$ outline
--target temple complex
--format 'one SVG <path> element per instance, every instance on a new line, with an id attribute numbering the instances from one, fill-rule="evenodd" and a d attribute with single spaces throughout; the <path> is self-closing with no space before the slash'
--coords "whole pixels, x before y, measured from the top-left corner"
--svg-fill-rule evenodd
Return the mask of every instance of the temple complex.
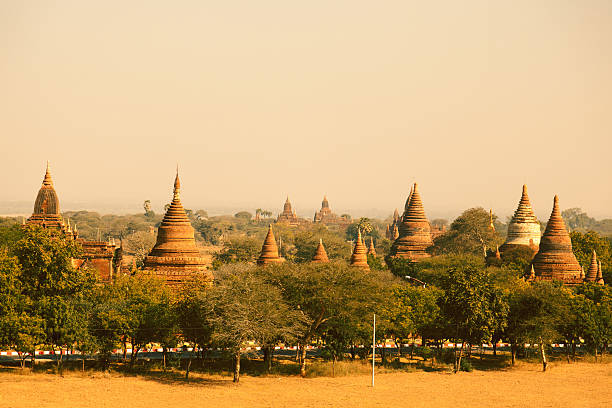
<path id="1" fill-rule="evenodd" d="M 415 183 L 406 204 L 399 229 L 399 236 L 394 242 L 391 248 L 390 255 L 396 257 L 417 261 L 431 256 L 425 250 L 433 244 L 430 225 L 426 217 L 417 184 Z"/>
<path id="2" fill-rule="evenodd" d="M 500 248 L 502 254 L 507 250 L 519 246 L 530 247 L 535 254 L 539 248 L 541 233 L 540 224 L 533 211 L 527 192 L 527 186 L 523 185 L 522 195 L 517 208 L 508 226 L 507 238 L 504 243 Z"/>
<path id="3" fill-rule="evenodd" d="M 158 229 L 156 243 L 144 261 L 144 272 L 163 278 L 170 285 L 178 285 L 184 283 L 197 275 L 204 275 L 212 280 L 212 273 L 207 270 L 205 259 L 201 255 L 195 243 L 194 230 L 180 201 L 180 179 L 177 171 L 174 184 L 173 198 Z"/>
<path id="4" fill-rule="evenodd" d="M 558 280 L 570 285 L 578 284 L 582 282 L 581 275 L 582 269 L 573 252 L 571 240 L 561 215 L 558 197 L 554 197 L 553 209 L 544 233 L 540 240 L 539 249 L 532 262 L 536 280 Z"/>
<path id="5" fill-rule="evenodd" d="M 288 196 L 284 205 L 283 212 L 278 215 L 276 222 L 279 223 L 283 223 L 291 225 L 298 225 L 306 221 L 297 217 L 296 213 L 292 209 L 292 207 Z"/>
<path id="6" fill-rule="evenodd" d="M 333 224 L 344 225 L 348 225 L 353 221 L 349 218 L 344 218 L 339 216 L 331 211 L 328 200 L 326 196 L 324 196 L 322 203 L 321 209 L 315 213 L 314 218 L 314 223 Z"/>
<path id="7" fill-rule="evenodd" d="M 329 262 L 329 259 L 325 249 L 322 242 L 322 239 L 320 239 L 319 243 L 315 251 L 315 253 L 312 259 L 313 264 L 314 263 L 325 263 Z"/>
<path id="8" fill-rule="evenodd" d="M 77 242 L 82 248 L 82 258 L 72 260 L 73 266 L 77 268 L 90 267 L 94 269 L 99 280 L 106 282 L 111 280 L 119 272 L 121 265 L 121 253 L 120 249 L 113 240 L 105 241 L 86 240 L 79 237 L 76 224 L 72 227 L 69 221 L 65 222 L 61 216 L 59 200 L 52 181 L 48 162 L 42 184 L 35 201 L 33 213 L 26 221 L 25 225 L 35 225 L 45 228 L 54 230 L 68 238 Z"/>
<path id="9" fill-rule="evenodd" d="M 270 223 L 269 228 L 262 247 L 261 253 L 257 261 L 257 264 L 262 266 L 274 263 L 279 263 L 285 260 L 279 256 L 278 246 L 277 246 L 271 224 Z"/>
<path id="10" fill-rule="evenodd" d="M 370 270 L 369 265 L 367 261 L 367 254 L 365 245 L 362 239 L 361 231 L 358 229 L 358 235 L 356 243 L 353 249 L 353 253 L 350 259 L 350 266 L 363 268 Z"/>
<path id="11" fill-rule="evenodd" d="M 376 252 L 375 247 L 373 243 L 373 239 L 374 238 L 370 237 L 370 242 L 368 248 L 367 255 L 372 255 L 370 256 L 376 257 Z"/>

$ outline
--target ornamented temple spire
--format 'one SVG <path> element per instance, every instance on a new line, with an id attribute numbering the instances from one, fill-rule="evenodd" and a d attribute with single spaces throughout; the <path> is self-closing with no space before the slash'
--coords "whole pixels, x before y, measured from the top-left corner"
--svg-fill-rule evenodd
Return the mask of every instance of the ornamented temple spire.
<path id="1" fill-rule="evenodd" d="M 493 216 L 492 209 L 490 209 L 490 211 L 489 218 L 490 216 L 489 228 L 493 231 L 495 231 L 495 228 L 493 220 Z"/>
<path id="2" fill-rule="evenodd" d="M 373 239 L 374 238 L 370 237 L 370 241 L 367 254 L 369 255 L 373 255 L 371 256 L 376 257 L 376 252 L 375 247 L 373 243 Z"/>
<path id="3" fill-rule="evenodd" d="M 425 250 L 433 244 L 430 224 L 426 217 L 418 188 L 418 184 L 414 182 L 399 228 L 399 236 L 392 245 L 390 253 L 391 256 L 417 261 L 430 256 Z"/>
<path id="4" fill-rule="evenodd" d="M 314 255 L 312 261 L 314 263 L 325 263 L 329 262 L 329 259 L 325 249 L 322 242 L 322 239 L 320 239 Z"/>
<path id="5" fill-rule="evenodd" d="M 573 252 L 571 240 L 564 223 L 559 206 L 559 200 L 556 195 L 554 199 L 552 212 L 545 230 L 540 242 L 539 249 L 532 262 L 537 279 L 544 280 L 558 280 L 570 284 L 576 284 L 580 282 L 581 268 Z"/>
<path id="6" fill-rule="evenodd" d="M 367 262 L 367 257 L 366 248 L 364 244 L 362 238 L 361 231 L 362 230 L 358 229 L 358 234 L 357 241 L 354 248 L 350 261 L 350 265 L 356 267 L 364 268 L 369 270 L 369 266 Z"/>
<path id="7" fill-rule="evenodd" d="M 53 187 L 53 182 L 50 174 L 49 161 L 47 161 L 46 168 L 46 170 L 42 185 L 44 186 L 48 186 Z"/>
<path id="8" fill-rule="evenodd" d="M 537 252 L 541 237 L 540 223 L 536 217 L 531 206 L 527 192 L 527 187 L 523 184 L 522 195 L 519 204 L 508 226 L 507 238 L 503 245 L 499 248 L 502 253 L 508 249 L 518 246 L 526 246 L 531 248 L 534 253 Z"/>
<path id="9" fill-rule="evenodd" d="M 268 231 L 263 244 L 260 256 L 257 262 L 258 265 L 266 265 L 272 263 L 278 263 L 284 261 L 279 255 L 278 249 L 272 228 L 272 224 L 270 224 Z"/>

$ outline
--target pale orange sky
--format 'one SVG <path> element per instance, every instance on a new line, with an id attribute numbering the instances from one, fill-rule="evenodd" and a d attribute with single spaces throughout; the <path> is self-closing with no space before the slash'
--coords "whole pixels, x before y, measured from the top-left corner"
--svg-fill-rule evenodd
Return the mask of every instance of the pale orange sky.
<path id="1" fill-rule="evenodd" d="M 34 201 L 48 159 L 64 210 L 76 203 L 90 209 L 140 211 L 146 198 L 158 209 L 170 200 L 174 166 L 180 163 L 184 205 L 195 209 L 267 208 L 278 212 L 288 193 L 299 214 L 310 217 L 326 193 L 334 210 L 361 214 L 388 213 L 403 205 L 412 182 L 418 181 L 428 216 L 452 217 L 470 206 L 492 207 L 501 216 L 509 215 L 517 205 L 522 184 L 527 182 L 533 205 L 539 217 L 548 218 L 554 194 L 559 194 L 562 208 L 580 207 L 597 218 L 612 217 L 612 2 L 608 1 L 244 1 L 0 1 L 0 132 L 2 151 L 0 201 Z"/>

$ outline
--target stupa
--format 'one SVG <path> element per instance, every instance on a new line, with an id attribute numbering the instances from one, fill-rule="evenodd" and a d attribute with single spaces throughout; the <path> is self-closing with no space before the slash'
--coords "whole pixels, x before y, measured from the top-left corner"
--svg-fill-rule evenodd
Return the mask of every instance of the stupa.
<path id="1" fill-rule="evenodd" d="M 168 285 L 178 285 L 184 283 L 197 275 L 203 275 L 212 280 L 212 273 L 207 270 L 205 259 L 201 255 L 195 243 L 194 230 L 187 216 L 180 199 L 180 181 L 177 169 L 173 192 L 173 198 L 158 229 L 156 243 L 144 261 L 144 272 L 164 278 Z"/>
<path id="2" fill-rule="evenodd" d="M 288 196 L 284 205 L 283 212 L 278 215 L 276 223 L 283 223 L 292 225 L 296 225 L 300 223 L 300 220 L 292 209 L 292 207 Z"/>
<path id="3" fill-rule="evenodd" d="M 430 224 L 426 217 L 417 184 L 416 182 L 413 186 L 412 191 L 406 204 L 405 209 L 399 229 L 399 236 L 394 242 L 391 248 L 390 255 L 396 257 L 417 261 L 431 256 L 425 250 L 433 244 Z"/>
<path id="4" fill-rule="evenodd" d="M 598 264 L 598 271 L 596 284 L 597 283 L 604 286 L 605 282 L 603 278 L 603 273 L 601 263 L 601 261 L 599 261 Z"/>
<path id="5" fill-rule="evenodd" d="M 369 246 L 368 248 L 367 255 L 371 255 L 374 257 L 376 257 L 376 252 L 375 247 L 373 243 L 373 239 L 371 236 Z"/>
<path id="6" fill-rule="evenodd" d="M 522 195 L 517 208 L 508 226 L 507 238 L 504 243 L 500 248 L 502 254 L 507 250 L 519 246 L 530 247 L 535 254 L 539 247 L 541 232 L 540 224 L 533 211 L 527 192 L 527 186 L 523 185 Z"/>
<path id="7" fill-rule="evenodd" d="M 60 213 L 60 206 L 58 197 L 54 187 L 49 168 L 49 163 L 47 162 L 46 169 L 41 188 L 39 190 L 35 201 L 33 213 L 27 221 L 27 224 L 39 225 L 45 228 L 49 228 L 61 230 L 63 233 L 66 229 Z"/>
<path id="8" fill-rule="evenodd" d="M 585 281 L 590 282 L 596 282 L 598 278 L 599 270 L 599 266 L 597 258 L 597 255 L 595 250 L 593 250 L 592 255 L 591 262 L 585 276 Z"/>
<path id="9" fill-rule="evenodd" d="M 367 253 L 365 245 L 363 242 L 361 232 L 362 231 L 358 230 L 358 235 L 356 243 L 354 247 L 352 255 L 350 259 L 350 265 L 356 267 L 364 268 L 369 270 L 369 266 L 367 260 Z"/>
<path id="10" fill-rule="evenodd" d="M 539 250 L 532 261 L 532 264 L 535 272 L 536 280 L 557 280 L 572 285 L 581 283 L 581 268 L 573 252 L 571 240 L 561 215 L 558 197 L 554 197 L 553 209 L 544 233 L 540 241 Z"/>
<path id="11" fill-rule="evenodd" d="M 314 255 L 312 259 L 313 264 L 314 263 L 325 263 L 329 262 L 329 259 L 325 249 L 322 242 L 321 238 L 317 247 Z"/>
<path id="12" fill-rule="evenodd" d="M 401 221 L 401 218 L 397 209 L 396 208 L 393 214 L 392 223 L 386 226 L 386 230 L 385 237 L 390 240 L 395 240 L 397 237 L 394 236 L 394 231 L 396 231 Z"/>
<path id="13" fill-rule="evenodd" d="M 277 246 L 271 224 L 270 223 L 268 231 L 263 244 L 260 256 L 257 261 L 257 265 L 267 265 L 273 263 L 279 263 L 285 261 L 279 255 L 278 246 Z"/>

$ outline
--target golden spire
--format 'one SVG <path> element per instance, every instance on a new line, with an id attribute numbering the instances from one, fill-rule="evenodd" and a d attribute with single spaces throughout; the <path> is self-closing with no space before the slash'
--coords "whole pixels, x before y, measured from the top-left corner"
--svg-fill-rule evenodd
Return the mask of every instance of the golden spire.
<path id="1" fill-rule="evenodd" d="M 43 186 L 53 186 L 53 182 L 50 174 L 49 161 L 47 161 L 45 175 L 43 181 Z"/>
<path id="2" fill-rule="evenodd" d="M 282 262 L 282 258 L 280 258 L 279 254 L 278 249 L 272 228 L 272 224 L 270 224 L 268 231 L 263 244 L 260 256 L 257 262 L 258 265 L 265 265 L 271 263 L 275 263 Z"/>
<path id="3" fill-rule="evenodd" d="M 322 242 L 322 240 L 320 237 L 319 243 L 315 251 L 315 253 L 312 259 L 313 264 L 314 263 L 325 263 L 329 262 L 329 259 L 325 249 Z"/>
<path id="4" fill-rule="evenodd" d="M 358 234 L 357 241 L 354 248 L 350 261 L 350 266 L 360 267 L 369 270 L 369 266 L 367 262 L 367 257 L 366 248 L 363 242 L 361 232 L 358 228 Z"/>
<path id="5" fill-rule="evenodd" d="M 177 201 L 180 200 L 180 182 L 178 169 L 178 165 L 177 164 L 176 175 L 174 184 L 173 197 L 173 201 Z"/>
<path id="6" fill-rule="evenodd" d="M 595 250 L 592 251 L 592 256 L 590 265 L 587 271 L 585 278 L 586 281 L 592 282 L 596 282 L 596 281 L 598 277 L 598 264 L 597 255 Z"/>
<path id="7" fill-rule="evenodd" d="M 370 237 L 370 241 L 367 254 L 369 255 L 373 255 L 371 256 L 376 257 L 376 252 L 375 247 L 373 243 L 373 239 L 374 238 Z"/>

